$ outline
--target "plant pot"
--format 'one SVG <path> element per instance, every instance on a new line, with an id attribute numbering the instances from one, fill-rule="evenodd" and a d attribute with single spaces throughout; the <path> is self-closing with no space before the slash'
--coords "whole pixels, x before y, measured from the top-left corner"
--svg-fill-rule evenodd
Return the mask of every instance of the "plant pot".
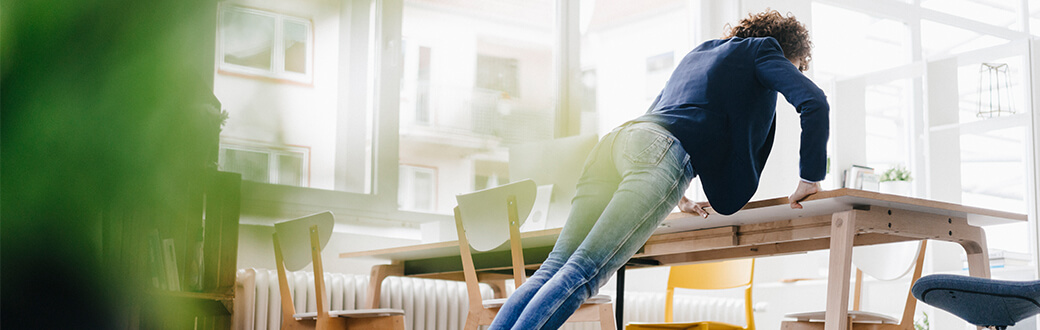
<path id="1" fill-rule="evenodd" d="M 911 185 L 909 181 L 886 181 L 880 183 L 880 193 L 906 196 L 910 196 L 911 190 Z"/>

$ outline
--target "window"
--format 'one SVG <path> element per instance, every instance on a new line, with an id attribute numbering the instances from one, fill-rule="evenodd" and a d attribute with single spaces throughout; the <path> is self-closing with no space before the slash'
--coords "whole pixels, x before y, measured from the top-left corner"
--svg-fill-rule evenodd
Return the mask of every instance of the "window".
<path id="1" fill-rule="evenodd" d="M 226 6 L 221 8 L 220 21 L 219 45 L 220 71 L 282 79 L 310 84 L 312 80 L 312 25 L 309 20 L 263 11 L 232 6 Z"/>
<path id="2" fill-rule="evenodd" d="M 447 215 L 455 205 L 454 196 L 492 185 L 508 183 L 509 147 L 516 144 L 553 138 L 557 101 L 554 64 L 555 2 L 551 1 L 449 1 L 418 0 L 404 1 L 401 9 L 402 67 L 398 112 L 399 124 L 398 162 L 400 166 L 398 181 L 398 205 L 402 210 L 425 211 Z"/>
<path id="3" fill-rule="evenodd" d="M 401 122 L 407 125 L 415 124 L 427 126 L 431 124 L 432 117 L 431 108 L 431 68 L 432 50 L 430 46 L 416 45 L 413 41 L 405 39 L 403 42 L 402 67 L 404 71 L 401 82 L 400 100 L 401 114 Z"/>
<path id="4" fill-rule="evenodd" d="M 696 15 L 701 6 L 695 2 L 674 0 L 638 1 L 582 1 L 579 10 L 581 18 L 579 22 L 580 40 L 580 67 L 591 74 L 582 77 L 582 85 L 593 87 L 585 90 L 593 95 L 582 95 L 583 103 L 595 105 L 595 112 L 582 110 L 582 133 L 603 135 L 619 125 L 644 113 L 664 86 L 676 64 L 675 53 L 684 55 L 705 39 L 698 29 L 703 19 Z M 718 28 L 726 22 L 718 22 Z M 720 7 L 729 5 L 719 2 Z M 718 38 L 716 34 L 708 38 Z"/>
<path id="5" fill-rule="evenodd" d="M 912 144 L 909 132 L 908 120 L 912 114 L 913 106 L 911 94 L 912 88 L 912 79 L 899 79 L 885 83 L 866 86 L 864 103 L 865 115 L 863 122 L 865 127 L 866 165 L 874 168 L 876 173 L 880 173 L 890 168 L 901 166 L 907 167 L 911 166 L 911 152 L 909 148 Z"/>
<path id="6" fill-rule="evenodd" d="M 427 167 L 404 165 L 400 165 L 399 178 L 398 201 L 400 209 L 411 211 L 431 212 L 435 211 L 436 191 L 436 169 Z"/>
<path id="7" fill-rule="evenodd" d="M 657 96 L 664 87 L 668 80 L 674 67 L 674 61 L 673 52 L 668 52 L 651 56 L 646 58 L 646 87 L 645 94 L 647 99 L 652 100 Z"/>
<path id="8" fill-rule="evenodd" d="M 508 98 L 519 97 L 518 82 L 518 60 L 513 58 L 506 58 L 494 56 L 482 55 L 478 55 L 476 65 L 476 87 L 494 91 L 502 92 L 502 98 Z"/>
<path id="9" fill-rule="evenodd" d="M 242 179 L 256 182 L 305 187 L 309 185 L 308 172 L 308 149 L 299 147 L 288 147 L 276 148 L 270 147 L 221 144 L 218 163 L 221 170 L 242 174 Z"/>

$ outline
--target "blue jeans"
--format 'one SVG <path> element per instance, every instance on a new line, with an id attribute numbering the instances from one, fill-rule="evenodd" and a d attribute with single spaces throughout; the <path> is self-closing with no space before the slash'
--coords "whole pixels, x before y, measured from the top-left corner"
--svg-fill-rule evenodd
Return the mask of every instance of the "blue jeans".
<path id="1" fill-rule="evenodd" d="M 688 155 L 674 136 L 662 127 L 652 123 L 628 123 L 614 130 L 602 138 L 590 154 L 578 184 L 569 217 L 552 251 L 536 273 L 514 292 L 500 310 L 489 329 L 558 329 L 586 299 L 596 294 L 601 286 L 642 247 L 664 218 L 674 209 L 695 174 Z"/>

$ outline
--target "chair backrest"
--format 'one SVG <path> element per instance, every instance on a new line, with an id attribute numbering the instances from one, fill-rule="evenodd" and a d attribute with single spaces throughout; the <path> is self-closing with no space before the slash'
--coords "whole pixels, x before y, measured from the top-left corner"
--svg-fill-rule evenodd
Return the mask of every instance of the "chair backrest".
<path id="1" fill-rule="evenodd" d="M 479 251 L 486 251 L 499 247 L 504 241 L 509 241 L 512 258 L 512 264 L 515 285 L 519 287 L 526 275 L 520 239 L 519 228 L 527 217 L 533 205 L 537 188 L 532 180 L 523 180 L 513 183 L 457 196 L 458 205 L 454 210 L 461 258 L 471 308 L 482 305 L 477 276 L 470 247 Z"/>
<path id="2" fill-rule="evenodd" d="M 919 254 L 920 247 L 923 241 L 907 241 L 854 247 L 852 261 L 853 265 L 867 275 L 879 280 L 888 281 L 899 279 L 911 272 L 914 268 Z"/>
<path id="3" fill-rule="evenodd" d="M 857 268 L 853 299 L 853 311 L 860 311 L 862 296 L 863 279 L 862 273 L 883 281 L 889 281 L 901 278 L 913 269 L 911 288 L 922 275 L 927 241 L 922 240 L 855 247 L 853 253 L 853 264 Z M 908 292 L 903 314 L 899 324 L 908 327 L 913 325 L 913 319 L 916 309 L 916 299 Z"/>
<path id="4" fill-rule="evenodd" d="M 274 223 L 275 232 L 281 242 L 281 251 L 284 258 L 285 267 L 291 271 L 297 271 L 312 263 L 310 228 L 316 225 L 319 236 L 319 252 L 326 246 L 331 236 L 335 218 L 331 212 L 327 211 L 293 219 Z"/>
<path id="5" fill-rule="evenodd" d="M 480 233 L 468 237 L 469 245 L 474 249 L 480 251 L 488 251 L 498 247 L 510 239 L 509 234 L 509 210 L 508 197 L 513 196 L 516 200 L 516 210 L 520 226 L 527 219 L 534 204 L 537 188 L 533 180 L 522 180 L 512 183 L 456 196 L 459 212 L 462 218 L 463 229 L 471 233 Z"/>
<path id="6" fill-rule="evenodd" d="M 276 266 L 279 282 L 279 288 L 281 297 L 283 326 L 294 321 L 295 307 L 292 301 L 287 279 L 286 269 L 298 270 L 304 267 L 308 263 L 312 263 L 313 267 L 317 312 L 320 320 L 328 319 L 327 295 L 325 288 L 323 266 L 321 260 L 321 251 L 330 239 L 334 222 L 334 218 L 331 212 L 327 211 L 291 220 L 275 223 L 275 232 L 272 236 L 275 252 Z"/>
<path id="7" fill-rule="evenodd" d="M 754 259 L 740 259 L 716 262 L 674 266 L 670 268 L 667 290 L 665 312 L 665 322 L 673 322 L 673 305 L 675 288 L 703 290 L 718 290 L 745 287 L 745 310 L 748 330 L 754 329 L 754 323 L 752 311 L 753 307 L 751 298 L 754 270 Z"/>

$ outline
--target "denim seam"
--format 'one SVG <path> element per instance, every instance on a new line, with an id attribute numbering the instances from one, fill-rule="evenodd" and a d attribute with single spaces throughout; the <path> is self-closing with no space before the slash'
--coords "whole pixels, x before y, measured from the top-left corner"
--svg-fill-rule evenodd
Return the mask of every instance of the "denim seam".
<path id="1" fill-rule="evenodd" d="M 571 296 L 578 288 L 582 287 L 588 283 L 590 277 L 593 278 L 599 275 L 605 265 L 599 265 L 591 275 L 583 279 L 582 283 L 568 290 L 566 296 Z M 679 179 L 674 181 L 667 194 L 657 202 L 656 207 L 651 209 L 654 210 L 666 201 L 676 190 L 682 178 Z M 625 236 L 624 240 L 621 242 L 627 242 L 631 237 L 639 226 L 637 225 L 632 228 Z M 566 299 L 564 299 L 548 310 L 549 311 L 548 315 L 553 315 Z M 623 244 L 619 244 L 605 260 L 611 260 L 619 251 Z M 652 212 L 647 212 L 638 223 L 640 225 L 644 224 L 649 218 Z M 544 318 L 537 326 L 536 328 L 541 329 L 550 318 Z M 687 157 L 687 163 L 689 158 Z"/>

